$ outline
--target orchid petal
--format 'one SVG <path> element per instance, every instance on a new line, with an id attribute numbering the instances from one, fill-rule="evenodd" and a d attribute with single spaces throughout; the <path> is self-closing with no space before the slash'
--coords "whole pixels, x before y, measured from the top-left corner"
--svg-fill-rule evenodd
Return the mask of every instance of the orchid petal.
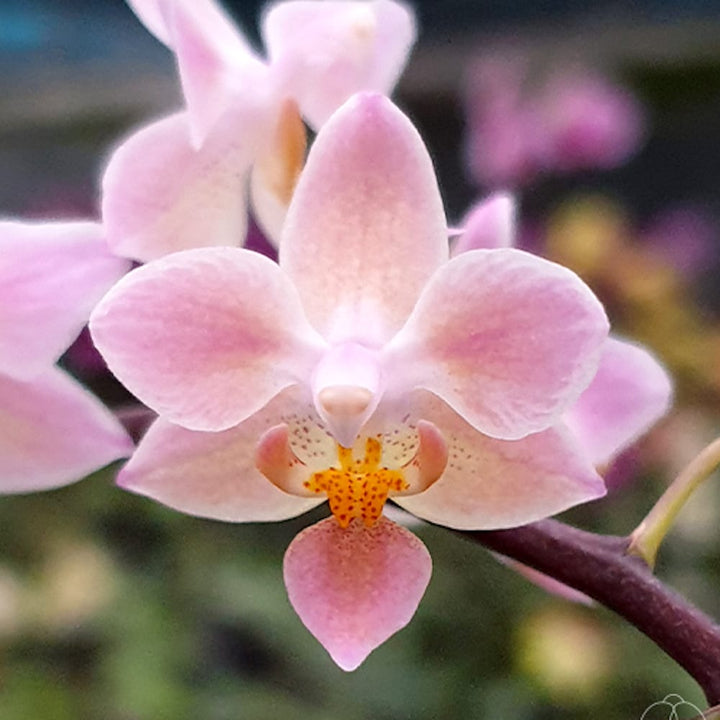
<path id="1" fill-rule="evenodd" d="M 443 475 L 423 493 L 392 498 L 397 504 L 412 513 L 431 522 L 462 530 L 478 530 L 508 528 L 526 524 L 555 514 L 575 505 L 603 496 L 605 492 L 604 483 L 568 430 L 561 425 L 514 441 L 494 439 L 479 433 L 444 403 L 426 392 L 417 393 L 415 413 L 443 430 L 449 450 L 448 464 Z"/>
<path id="2" fill-rule="evenodd" d="M 239 92 L 243 102 L 250 101 L 256 96 L 262 96 L 269 81 L 267 66 L 255 54 L 219 5 L 212 2 L 185 1 L 165 4 L 165 17 L 171 45 L 175 53 L 188 111 L 192 141 L 195 148 L 202 145 L 223 113 L 236 101 Z M 247 87 L 253 87 L 252 94 L 242 90 Z"/>
<path id="3" fill-rule="evenodd" d="M 167 0 L 125 0 L 137 17 L 154 36 L 164 44 L 169 45 L 170 41 L 170 35 L 163 10 Z"/>
<path id="4" fill-rule="evenodd" d="M 62 370 L 52 367 L 30 381 L 21 381 L 0 375 L 0 493 L 22 493 L 48 489 L 72 483 L 113 461 L 132 454 L 132 442 L 118 421 L 96 398 Z"/>
<path id="5" fill-rule="evenodd" d="M 588 385 L 596 371 L 608 328 L 607 318 L 598 300 L 574 273 L 558 265 L 514 249 L 469 251 L 455 258 L 438 270 L 426 287 L 406 325 L 385 350 L 386 368 L 397 382 L 428 389 L 443 399 L 476 428 L 493 437 L 511 440 L 552 426 Z"/>
<path id="6" fill-rule="evenodd" d="M 322 341 L 306 322 L 295 290 L 276 264 L 258 253 L 234 248 L 206 248 L 173 254 L 132 271 L 106 295 L 93 314 L 90 325 L 94 340 L 114 374 L 143 402 L 170 421 L 194 430 L 225 430 L 254 414 L 281 390 L 308 376 L 322 353 Z"/>
<path id="7" fill-rule="evenodd" d="M 245 39 L 238 33 L 232 21 L 219 4 L 213 0 L 125 0 L 138 18 L 155 37 L 171 49 L 176 50 L 173 24 L 180 15 L 184 22 L 192 23 L 196 26 L 198 34 L 207 39 L 215 38 L 217 46 L 215 52 L 229 56 L 241 55 L 246 52 L 250 52 Z"/>
<path id="8" fill-rule="evenodd" d="M 268 143 L 264 151 L 258 153 L 252 169 L 250 187 L 254 217 L 266 235 L 278 246 L 288 207 L 305 160 L 307 144 L 307 133 L 296 103 L 291 100 L 285 100 L 279 110 L 274 132 L 268 135 Z"/>
<path id="9" fill-rule="evenodd" d="M 430 579 L 432 566 L 429 554 L 420 540 L 410 532 L 382 517 L 371 529 L 356 520 L 344 529 L 331 517 L 304 530 L 293 540 L 286 553 L 284 563 L 284 577 L 290 601 L 303 623 L 325 648 L 333 659 L 343 670 L 350 671 L 358 667 L 370 652 L 407 624 L 414 614 Z"/>
<path id="10" fill-rule="evenodd" d="M 263 175 L 257 162 L 252 168 L 250 176 L 250 195 L 253 218 L 265 237 L 271 245 L 277 248 L 279 244 L 288 208 L 288 204 Z"/>
<path id="11" fill-rule="evenodd" d="M 403 70 L 416 37 L 416 28 L 413 13 L 406 5 L 386 0 L 371 2 L 327 2 L 301 1 L 274 4 L 264 16 L 261 29 L 274 71 L 284 76 L 286 85 L 298 100 L 303 114 L 315 129 L 321 127 L 336 109 L 358 91 L 375 91 L 389 96 Z"/>
<path id="12" fill-rule="evenodd" d="M 389 496 L 394 497 L 403 494 L 410 495 L 425 491 L 428 488 L 440 478 L 446 469 L 449 457 L 449 450 L 443 434 L 434 424 L 425 420 L 419 420 L 416 427 L 418 439 L 417 450 L 411 461 L 402 466 L 404 479 L 408 486 L 407 490 L 401 493 L 391 492 Z"/>
<path id="13" fill-rule="evenodd" d="M 247 219 L 245 184 L 252 158 L 252 149 L 242 133 L 218 132 L 198 151 L 190 145 L 187 115 L 182 113 L 170 116 L 140 129 L 119 146 L 111 158 L 103 179 L 102 211 L 109 244 L 116 253 L 145 262 L 175 251 L 204 246 L 241 245 L 245 237 Z"/>
<path id="14" fill-rule="evenodd" d="M 465 229 L 452 247 L 452 257 L 470 250 L 483 249 L 507 248 L 514 246 L 517 204 L 515 196 L 506 192 L 496 192 L 473 207 L 460 225 Z"/>
<path id="15" fill-rule="evenodd" d="M 194 432 L 172 424 L 160 418 L 152 425 L 129 462 L 119 473 L 118 484 L 125 489 L 154 499 L 177 510 L 193 515 L 231 522 L 279 521 L 299 515 L 324 501 L 324 497 L 302 498 L 282 492 L 260 473 L 254 462 L 255 447 L 262 435 L 286 413 L 297 407 L 297 391 L 288 389 L 272 400 L 269 404 L 237 426 L 221 432 Z"/>
<path id="16" fill-rule="evenodd" d="M 290 433 L 287 424 L 282 423 L 268 429 L 261 435 L 254 448 L 255 468 L 275 486 L 286 493 L 302 497 L 317 496 L 314 492 L 306 488 L 306 484 L 313 471 L 295 454 L 290 441 Z"/>
<path id="17" fill-rule="evenodd" d="M 586 449 L 593 463 L 597 465 L 606 463 L 636 440 L 667 412 L 672 398 L 672 381 L 660 363 L 645 348 L 614 338 L 609 338 L 605 344 L 598 372 L 590 385 L 565 415 L 565 421 Z"/>
<path id="18" fill-rule="evenodd" d="M 92 309 L 111 285 L 130 268 L 127 261 L 111 255 L 104 241 L 101 225 L 89 222 L 39 223 L 0 222 L 0 372 L 22 379 L 27 379 L 43 371 L 55 362 L 77 336 L 87 321 Z"/>
<path id="19" fill-rule="evenodd" d="M 384 96 L 365 94 L 354 97 L 335 113 L 316 138 L 290 204 L 280 247 L 280 262 L 298 288 L 309 319 L 322 335 L 337 340 L 354 340 L 376 346 L 389 338 L 404 323 L 429 276 L 447 257 L 447 237 L 442 205 L 430 158 L 411 122 Z"/>

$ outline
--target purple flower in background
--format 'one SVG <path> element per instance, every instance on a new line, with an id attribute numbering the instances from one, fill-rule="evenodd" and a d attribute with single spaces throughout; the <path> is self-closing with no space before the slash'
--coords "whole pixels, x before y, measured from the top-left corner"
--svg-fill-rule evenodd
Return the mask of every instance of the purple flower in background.
<path id="1" fill-rule="evenodd" d="M 645 118 L 640 104 L 630 92 L 594 71 L 577 67 L 554 71 L 540 79 L 531 79 L 529 63 L 525 58 L 492 56 L 473 62 L 468 73 L 466 99 L 468 134 L 466 140 L 466 160 L 471 176 L 480 184 L 491 188 L 504 187 L 514 188 L 529 183 L 539 174 L 564 173 L 587 169 L 605 169 L 621 165 L 639 148 L 644 136 Z"/>
<path id="2" fill-rule="evenodd" d="M 670 266 L 690 280 L 712 266 L 720 234 L 717 221 L 708 210 L 700 205 L 684 205 L 668 208 L 654 217 L 641 234 L 640 239 L 658 255 L 666 260 Z"/>

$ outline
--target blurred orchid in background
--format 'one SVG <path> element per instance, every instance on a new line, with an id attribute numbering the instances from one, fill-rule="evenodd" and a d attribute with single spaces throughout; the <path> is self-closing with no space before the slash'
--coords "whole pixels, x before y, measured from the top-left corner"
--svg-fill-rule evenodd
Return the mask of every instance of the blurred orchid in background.
<path id="1" fill-rule="evenodd" d="M 478 184 L 488 188 L 517 188 L 532 182 L 539 174 L 562 174 L 581 170 L 606 169 L 621 165 L 639 149 L 645 134 L 644 112 L 638 101 L 629 91 L 593 70 L 581 67 L 568 67 L 550 72 L 545 78 L 533 77 L 529 60 L 523 57 L 508 55 L 482 58 L 474 62 L 467 73 L 466 114 L 468 126 L 465 149 L 466 163 L 471 176 Z"/>
<path id="2" fill-rule="evenodd" d="M 277 240 L 291 195 L 305 157 L 306 135 L 303 117 L 316 131 L 336 108 L 355 92 L 369 90 L 390 94 L 406 62 L 416 34 L 413 12 L 404 5 L 390 0 L 366 2 L 285 2 L 270 6 L 263 16 L 261 32 L 268 55 L 267 61 L 256 54 L 214 0 L 127 0 L 137 15 L 150 31 L 175 53 L 187 109 L 141 128 L 122 143 L 112 155 L 103 180 L 103 218 L 111 247 L 120 254 L 143 262 L 177 250 L 223 244 L 242 247 L 247 229 L 247 194 L 250 185 L 255 215 L 268 237 Z"/>
<path id="3" fill-rule="evenodd" d="M 0 492 L 27 492 L 47 489 L 73 482 L 117 459 L 129 456 L 132 451 L 132 442 L 112 413 L 68 374 L 54 365 L 86 323 L 92 308 L 112 284 L 128 270 L 129 262 L 112 256 L 108 251 L 99 225 L 87 222 L 34 224 L 4 221 L 0 225 L 0 426 Z"/>
<path id="4" fill-rule="evenodd" d="M 189 513 L 232 521 L 278 520 L 298 515 L 328 498 L 333 516 L 299 534 L 286 553 L 285 578 L 291 602 L 306 625 L 343 669 L 355 669 L 369 652 L 410 620 L 430 578 L 430 559 L 419 539 L 380 515 L 388 496 L 417 516 L 458 529 L 511 528 L 605 494 L 604 487 L 591 462 L 562 424 L 562 418 L 595 375 L 608 328 L 604 311 L 587 287 L 567 269 L 515 249 L 476 250 L 448 260 L 446 223 L 432 165 L 421 139 L 406 117 L 383 96 L 363 93 L 344 104 L 318 134 L 291 202 L 280 248 L 279 265 L 250 251 L 231 248 L 196 249 L 159 259 L 127 275 L 98 305 L 90 322 L 94 341 L 119 379 L 160 416 L 119 478 L 120 485 Z"/>

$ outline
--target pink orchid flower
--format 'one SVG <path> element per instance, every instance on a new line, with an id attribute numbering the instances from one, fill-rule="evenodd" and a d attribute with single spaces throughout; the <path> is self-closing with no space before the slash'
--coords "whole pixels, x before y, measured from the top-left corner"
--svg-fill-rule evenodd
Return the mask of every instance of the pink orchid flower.
<path id="1" fill-rule="evenodd" d="M 86 323 L 92 308 L 112 284 L 127 271 L 129 263 L 109 254 L 99 225 L 86 222 L 46 224 L 32 224 L 0 221 L 0 457 L 0 492 L 9 493 L 43 490 L 70 483 L 115 460 L 132 454 L 132 443 L 122 427 L 102 404 L 69 375 L 54 365 Z"/>
<path id="2" fill-rule="evenodd" d="M 663 366 L 648 350 L 637 344 L 615 337 L 608 337 L 603 348 L 597 373 L 588 387 L 565 413 L 563 422 L 576 438 L 591 463 L 596 466 L 605 466 L 647 432 L 670 408 L 673 391 L 672 380 Z M 465 230 L 455 239 L 452 248 L 453 257 L 471 250 L 513 246 L 515 242 L 516 200 L 511 193 L 497 192 L 472 207 L 461 224 Z M 497 555 L 498 559 L 546 591 L 572 601 L 587 604 L 594 602 L 588 596 L 544 574 L 513 560 Z"/>
<path id="3" fill-rule="evenodd" d="M 627 90 L 594 70 L 578 66 L 552 71 L 539 80 L 528 80 L 537 73 L 527 58 L 495 56 L 481 59 L 473 64 L 468 75 L 466 104 L 468 121 L 468 135 L 466 143 L 466 159 L 471 174 L 478 183 L 493 187 L 518 187 L 530 182 L 542 173 L 565 173 L 588 169 L 608 169 L 623 164 L 640 148 L 645 135 L 645 116 L 639 101 Z"/>
<path id="4" fill-rule="evenodd" d="M 332 516 L 301 532 L 286 552 L 284 574 L 290 600 L 302 620 L 339 666 L 349 671 L 412 618 L 431 575 L 431 559 L 419 539 L 381 514 L 388 497 L 421 518 L 462 530 L 518 526 L 605 494 L 604 484 L 560 420 L 595 374 L 608 327 L 603 309 L 589 290 L 570 270 L 515 249 L 475 250 L 449 260 L 446 223 L 431 160 L 413 125 L 386 97 L 361 93 L 342 106 L 318 133 L 290 205 L 277 263 L 248 250 L 222 247 L 190 250 L 161 258 L 130 273 L 109 292 L 93 313 L 90 332 L 115 375 L 160 415 L 119 477 L 121 486 L 189 513 L 233 522 L 285 520 L 328 500 Z"/>
<path id="5" fill-rule="evenodd" d="M 316 130 L 353 93 L 367 89 L 389 94 L 397 81 L 416 37 L 414 17 L 408 8 L 391 0 L 364 2 L 303 0 L 272 5 L 263 16 L 261 31 L 268 54 L 267 61 L 256 54 L 214 0 L 127 0 L 137 15 L 150 31 L 175 53 L 187 108 L 140 129 L 121 144 L 111 158 L 103 180 L 103 217 L 111 247 L 119 254 L 145 262 L 177 250 L 222 244 L 242 246 L 247 228 L 247 189 L 250 182 L 255 215 L 269 237 L 277 239 L 305 154 L 306 135 L 302 117 Z"/>

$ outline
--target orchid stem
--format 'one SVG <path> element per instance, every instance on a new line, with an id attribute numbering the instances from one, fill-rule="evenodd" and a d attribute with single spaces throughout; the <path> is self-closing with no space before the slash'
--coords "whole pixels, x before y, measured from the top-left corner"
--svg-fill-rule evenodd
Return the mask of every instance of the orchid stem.
<path id="1" fill-rule="evenodd" d="M 656 578 L 641 558 L 627 555 L 628 538 L 593 534 L 549 519 L 513 529 L 490 531 L 454 531 L 459 535 L 479 543 L 490 549 L 531 567 L 590 596 L 634 625 L 672 658 L 694 678 L 705 694 L 709 705 L 720 706 L 720 627 L 709 617 Z"/>
<path id="2" fill-rule="evenodd" d="M 659 546 L 672 526 L 676 517 L 687 501 L 700 484 L 714 473 L 720 464 L 720 437 L 708 445 L 690 462 L 671 484 L 631 535 L 627 553 L 639 557 L 652 569 L 654 566 Z"/>

